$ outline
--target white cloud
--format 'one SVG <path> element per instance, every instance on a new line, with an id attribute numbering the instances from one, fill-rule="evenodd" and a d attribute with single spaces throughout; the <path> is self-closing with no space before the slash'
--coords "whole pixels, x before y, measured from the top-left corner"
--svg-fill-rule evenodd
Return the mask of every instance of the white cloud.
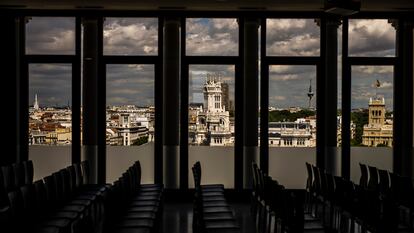
<path id="1" fill-rule="evenodd" d="M 186 38 L 186 51 L 188 55 L 237 55 L 238 51 L 238 25 L 236 19 L 187 19 L 186 28 L 187 35 Z"/>

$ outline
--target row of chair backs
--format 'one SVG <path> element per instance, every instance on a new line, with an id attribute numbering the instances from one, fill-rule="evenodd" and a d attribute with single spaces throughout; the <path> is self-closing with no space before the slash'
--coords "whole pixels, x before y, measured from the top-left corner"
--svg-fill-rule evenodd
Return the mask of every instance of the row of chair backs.
<path id="1" fill-rule="evenodd" d="M 0 207 L 7 205 L 7 193 L 16 190 L 25 185 L 33 183 L 34 169 L 33 171 L 33 163 L 30 159 L 29 161 L 23 161 L 25 162 L 10 164 L 12 165 L 2 166 L 0 169 Z"/>
<path id="2" fill-rule="evenodd" d="M 14 226 L 18 226 L 18 229 L 25 229 L 24 224 L 27 224 L 27 230 L 31 231 L 30 227 L 38 224 L 52 213 L 62 207 L 78 193 L 78 191 L 83 184 L 83 179 L 84 175 L 81 171 L 82 169 L 80 164 L 74 164 L 43 178 L 32 183 L 24 184 L 18 188 L 8 192 L 8 204 L 10 208 L 9 221 L 8 225 L 12 226 L 14 230 Z M 82 166 L 86 169 L 88 165 L 85 161 Z"/>
<path id="3" fill-rule="evenodd" d="M 257 210 L 255 210 L 257 231 L 261 233 L 290 232 L 303 232 L 304 228 L 304 207 L 305 192 L 300 190 L 288 190 L 283 186 L 262 171 L 255 163 L 252 164 L 253 174 L 253 192 L 255 193 L 252 197 L 257 199 L 252 201 L 257 202 Z"/>
<path id="4" fill-rule="evenodd" d="M 307 163 L 308 177 L 307 184 L 313 184 L 308 189 L 314 202 L 318 201 L 323 204 L 328 201 L 334 208 L 347 215 L 353 216 L 353 219 L 358 219 L 365 227 L 370 228 L 375 231 L 385 232 L 393 230 L 397 227 L 397 221 L 394 217 L 398 215 L 395 208 L 394 202 L 389 195 L 384 195 L 376 182 L 380 176 L 384 180 L 388 177 L 388 173 L 381 172 L 381 174 L 372 167 L 367 167 L 366 172 L 361 172 L 362 176 L 360 180 L 360 185 L 356 185 L 351 181 L 338 176 L 334 176 L 317 167 Z M 369 181 L 365 178 L 369 170 L 372 175 Z M 384 181 L 385 186 L 390 184 Z M 325 219 L 327 216 L 321 216 Z"/>
<path id="5" fill-rule="evenodd" d="M 386 170 L 376 168 L 376 167 L 363 164 L 360 163 L 361 174 L 359 187 L 369 190 L 375 191 L 379 193 L 383 196 L 391 196 L 395 201 L 409 205 L 413 202 L 412 198 L 414 194 L 413 182 L 410 177 L 406 177 L 390 172 Z"/>

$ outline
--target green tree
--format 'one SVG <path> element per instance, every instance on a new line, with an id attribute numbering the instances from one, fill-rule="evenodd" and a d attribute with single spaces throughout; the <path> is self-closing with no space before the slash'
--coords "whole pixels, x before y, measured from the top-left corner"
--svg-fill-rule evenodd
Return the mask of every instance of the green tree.
<path id="1" fill-rule="evenodd" d="M 144 144 L 148 142 L 148 136 L 143 136 L 145 137 L 141 137 L 134 141 L 132 145 L 134 146 L 138 146 Z"/>
<path id="2" fill-rule="evenodd" d="M 355 130 L 355 136 L 351 141 L 351 146 L 362 146 L 362 140 L 363 130 L 363 126 L 366 124 L 368 124 L 368 110 L 363 110 L 365 111 L 351 112 L 351 119 L 355 125 L 356 129 Z"/>
<path id="3" fill-rule="evenodd" d="M 305 118 L 310 116 L 314 116 L 316 114 L 314 110 L 313 110 L 304 109 L 297 112 L 292 113 L 287 110 L 277 110 L 269 112 L 269 119 L 268 117 L 269 122 L 291 122 L 295 121 L 299 118 Z"/>

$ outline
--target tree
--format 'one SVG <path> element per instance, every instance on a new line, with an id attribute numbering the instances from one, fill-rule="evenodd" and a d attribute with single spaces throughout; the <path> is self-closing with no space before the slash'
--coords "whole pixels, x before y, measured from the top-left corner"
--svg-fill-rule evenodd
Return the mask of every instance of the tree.
<path id="1" fill-rule="evenodd" d="M 365 111 L 351 112 L 351 119 L 354 123 L 356 128 L 355 131 L 355 135 L 354 139 L 351 140 L 351 146 L 361 146 L 362 144 L 363 126 L 366 124 L 368 124 L 368 110 L 363 110 Z"/>
<path id="2" fill-rule="evenodd" d="M 304 110 L 299 110 L 301 111 L 291 113 L 290 111 L 286 110 L 277 110 L 269 112 L 269 122 L 293 122 L 297 120 L 299 118 L 305 118 L 310 116 L 314 116 L 316 114 L 315 111 L 306 109 L 302 109 Z"/>
<path id="3" fill-rule="evenodd" d="M 148 142 L 148 136 L 143 136 L 145 137 L 141 137 L 134 141 L 135 142 L 131 145 L 135 146 L 138 146 L 144 144 Z"/>

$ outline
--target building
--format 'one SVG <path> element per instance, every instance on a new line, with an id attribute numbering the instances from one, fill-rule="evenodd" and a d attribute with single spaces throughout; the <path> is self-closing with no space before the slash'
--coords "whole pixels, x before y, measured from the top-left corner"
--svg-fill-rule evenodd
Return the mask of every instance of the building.
<path id="1" fill-rule="evenodd" d="M 364 125 L 363 130 L 362 140 L 362 144 L 366 146 L 386 146 L 391 147 L 393 144 L 393 124 L 392 120 L 387 120 L 386 117 L 385 98 L 376 97 L 371 99 L 370 97 L 369 104 L 368 124 Z"/>
<path id="2" fill-rule="evenodd" d="M 132 114 L 128 113 L 121 113 L 119 114 L 110 116 L 110 122 L 106 124 L 108 125 L 106 132 L 106 141 L 108 145 L 116 145 L 129 146 L 138 144 L 142 144 L 137 140 L 141 139 L 148 142 L 149 134 L 149 124 L 147 118 L 138 118 L 138 122 L 136 116 Z"/>
<path id="3" fill-rule="evenodd" d="M 230 116 L 229 112 L 223 104 L 223 83 L 222 83 L 219 75 L 213 74 L 207 74 L 206 80 L 203 87 L 204 101 L 204 106 L 193 107 L 189 109 L 189 144 L 194 145 L 201 145 L 220 146 L 233 145 L 234 141 L 234 137 L 232 136 Z M 227 97 L 228 99 L 228 84 L 227 86 Z"/>
<path id="4" fill-rule="evenodd" d="M 305 121 L 300 119 L 296 120 L 298 121 L 292 122 L 269 122 L 269 146 L 272 147 L 316 147 L 316 135 L 313 135 L 313 128 L 310 122 Z"/>

